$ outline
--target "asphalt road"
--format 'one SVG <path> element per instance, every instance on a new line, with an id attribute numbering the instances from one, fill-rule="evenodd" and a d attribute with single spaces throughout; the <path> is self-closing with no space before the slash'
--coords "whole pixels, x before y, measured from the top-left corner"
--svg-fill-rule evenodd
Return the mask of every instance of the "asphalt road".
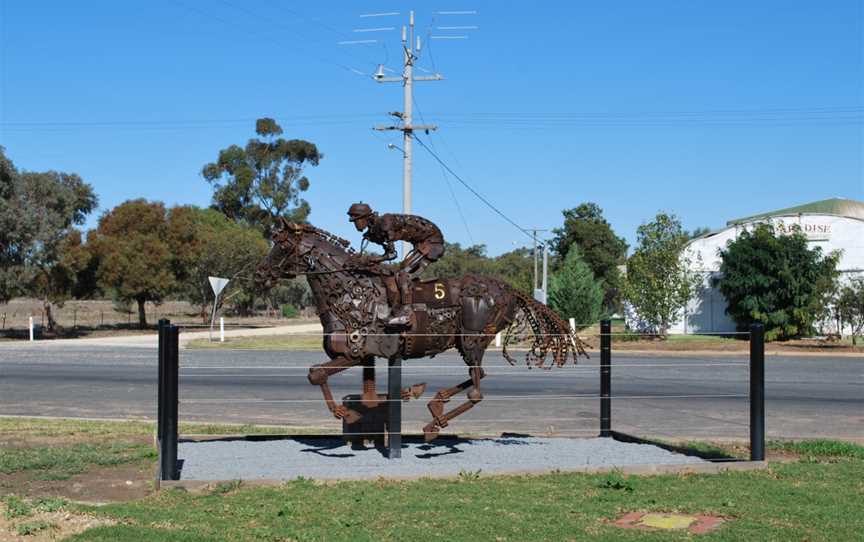
<path id="1" fill-rule="evenodd" d="M 57 416 L 108 418 L 154 418 L 156 406 L 156 349 L 108 346 L 40 345 L 4 346 L 0 351 L 0 415 Z M 650 356 L 613 353 L 613 429 L 642 436 L 693 438 L 748 438 L 748 369 L 746 356 Z M 329 417 L 317 387 L 307 384 L 307 366 L 324 361 L 321 352 L 279 352 L 224 350 L 182 350 L 180 420 L 274 424 L 340 431 L 340 423 Z M 483 382 L 484 402 L 452 423 L 450 431 L 495 434 L 502 432 L 596 436 L 599 426 L 599 373 L 597 356 L 574 366 L 547 371 L 508 365 L 498 353 L 490 352 L 484 362 L 488 375 Z M 766 426 L 769 437 L 834 437 L 864 441 L 864 359 L 849 357 L 769 356 L 766 362 Z M 430 386 L 422 399 L 405 404 L 403 418 L 407 430 L 419 430 L 429 417 L 425 404 L 437 389 L 459 383 L 468 375 L 459 355 L 445 354 L 432 359 L 406 361 L 403 378 L 405 385 L 424 381 Z M 349 370 L 330 379 L 337 397 L 360 391 L 360 370 Z M 386 388 L 385 362 L 379 361 L 379 392 Z"/>

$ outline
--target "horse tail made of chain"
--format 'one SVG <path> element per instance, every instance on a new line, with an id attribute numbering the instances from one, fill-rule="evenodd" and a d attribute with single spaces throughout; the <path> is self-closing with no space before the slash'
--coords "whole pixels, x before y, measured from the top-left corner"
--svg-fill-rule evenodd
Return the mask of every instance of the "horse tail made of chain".
<path id="1" fill-rule="evenodd" d="M 525 359 L 528 366 L 544 367 L 547 356 L 551 353 L 555 365 L 563 366 L 571 356 L 575 365 L 579 356 L 589 357 L 585 349 L 586 343 L 571 330 L 568 323 L 549 308 L 526 295 L 513 289 L 509 290 L 516 300 L 517 310 L 513 323 L 506 331 L 502 352 L 509 363 L 515 364 L 516 360 L 508 353 L 508 344 L 529 340 L 529 348 Z M 551 368 L 550 364 L 544 368 Z"/>

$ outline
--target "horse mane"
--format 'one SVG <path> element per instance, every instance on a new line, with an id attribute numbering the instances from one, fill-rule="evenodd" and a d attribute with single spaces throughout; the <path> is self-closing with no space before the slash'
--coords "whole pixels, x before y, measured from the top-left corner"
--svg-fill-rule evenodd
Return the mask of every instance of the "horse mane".
<path id="1" fill-rule="evenodd" d="M 355 250 L 350 245 L 349 241 L 327 231 L 307 223 L 298 225 L 306 232 L 311 233 L 326 243 L 348 254 L 354 254 Z"/>

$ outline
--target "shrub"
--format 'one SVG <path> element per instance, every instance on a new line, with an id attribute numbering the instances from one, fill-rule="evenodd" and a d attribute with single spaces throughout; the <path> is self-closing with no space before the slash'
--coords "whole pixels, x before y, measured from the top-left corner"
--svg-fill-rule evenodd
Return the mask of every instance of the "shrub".
<path id="1" fill-rule="evenodd" d="M 787 339 L 811 333 L 816 319 L 823 314 L 838 276 L 836 268 L 840 255 L 835 252 L 823 257 L 821 247 L 809 248 L 805 237 L 800 233 L 777 235 L 771 224 L 760 224 L 751 231 L 744 231 L 721 252 L 720 278 L 714 282 L 728 302 L 727 312 L 741 329 L 755 322 L 764 323 L 766 340 Z"/>
<path id="2" fill-rule="evenodd" d="M 549 305 L 563 318 L 574 318 L 576 322 L 584 327 L 599 320 L 603 312 L 604 291 L 601 283 L 596 280 L 591 269 L 584 260 L 578 249 L 572 248 L 567 255 L 562 269 L 552 277 L 549 289 Z"/>
<path id="3" fill-rule="evenodd" d="M 282 304 L 281 307 L 281 313 L 284 318 L 295 318 L 299 316 L 299 311 L 294 305 L 290 304 Z"/>
<path id="4" fill-rule="evenodd" d="M 624 294 L 634 314 L 634 318 L 628 318 L 628 323 L 641 331 L 658 333 L 661 337 L 665 337 L 669 328 L 677 320 L 700 282 L 700 277 L 690 270 L 692 262 L 684 252 L 688 237 L 676 215 L 659 212 L 653 221 L 640 226 L 637 231 L 638 246 L 628 260 Z"/>

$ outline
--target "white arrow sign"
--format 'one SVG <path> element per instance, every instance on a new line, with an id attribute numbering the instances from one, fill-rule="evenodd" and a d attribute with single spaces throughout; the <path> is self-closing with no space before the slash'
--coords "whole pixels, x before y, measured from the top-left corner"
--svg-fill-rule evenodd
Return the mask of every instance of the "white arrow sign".
<path id="1" fill-rule="evenodd" d="M 220 294 L 223 289 L 228 285 L 229 279 L 217 277 L 210 276 L 208 279 L 216 297 Z"/>
<path id="2" fill-rule="evenodd" d="M 212 342 L 212 335 L 219 295 L 223 289 L 227 286 L 229 279 L 210 276 L 208 278 L 211 286 L 214 292 L 215 297 L 213 305 L 210 328 L 210 339 Z"/>

